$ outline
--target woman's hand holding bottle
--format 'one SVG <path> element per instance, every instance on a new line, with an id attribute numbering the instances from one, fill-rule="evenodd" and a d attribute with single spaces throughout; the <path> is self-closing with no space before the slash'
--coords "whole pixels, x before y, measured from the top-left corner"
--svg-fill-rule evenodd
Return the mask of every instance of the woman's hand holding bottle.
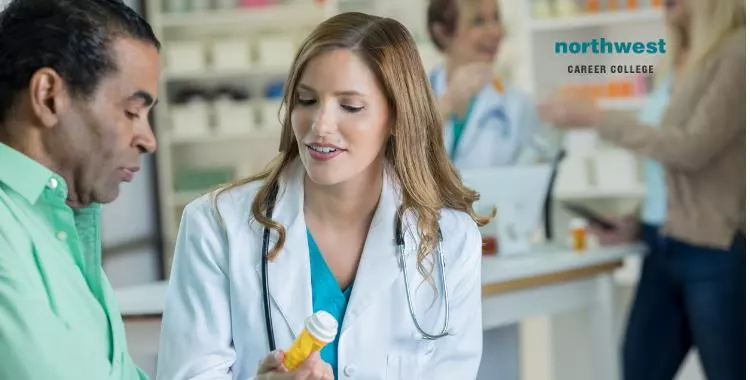
<path id="1" fill-rule="evenodd" d="M 289 372 L 283 364 L 284 355 L 280 350 L 269 354 L 260 364 L 257 373 L 256 380 L 333 380 L 334 378 L 332 367 L 327 363 L 321 359 L 319 351 L 314 352 L 298 367 L 293 371 Z"/>

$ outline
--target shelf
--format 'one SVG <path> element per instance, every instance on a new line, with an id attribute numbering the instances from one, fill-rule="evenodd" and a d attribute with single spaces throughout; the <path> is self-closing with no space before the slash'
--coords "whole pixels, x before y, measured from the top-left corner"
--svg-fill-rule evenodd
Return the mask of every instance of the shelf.
<path id="1" fill-rule="evenodd" d="M 177 136 L 173 135 L 169 137 L 169 141 L 173 144 L 193 144 L 216 143 L 234 142 L 238 141 L 257 140 L 263 140 L 270 139 L 279 140 L 281 133 L 280 127 L 276 129 L 257 130 L 245 133 L 229 134 L 223 134 L 217 133 L 200 136 Z"/>
<path id="2" fill-rule="evenodd" d="M 218 70 L 189 73 L 174 73 L 167 71 L 164 72 L 164 79 L 168 81 L 199 81 L 203 80 L 242 79 L 252 78 L 254 79 L 266 77 L 278 77 L 285 78 L 289 71 L 289 67 L 253 67 L 253 68 L 230 70 Z"/>
<path id="3" fill-rule="evenodd" d="M 530 27 L 531 31 L 552 31 L 573 30 L 585 28 L 599 27 L 633 23 L 662 21 L 662 11 L 657 8 L 654 9 L 646 9 L 627 11 L 604 12 L 593 14 L 586 14 L 578 16 L 562 17 L 554 17 L 532 20 Z"/>
<path id="4" fill-rule="evenodd" d="M 598 102 L 599 106 L 607 110 L 628 111 L 639 111 L 644 105 L 646 101 L 646 97 L 633 97 L 631 98 L 609 98 L 599 99 Z"/>
<path id="5" fill-rule="evenodd" d="M 161 19 L 161 27 L 166 28 L 186 28 L 199 29 L 209 27 L 234 27 L 238 26 L 260 28 L 271 26 L 279 27 L 281 19 L 286 28 L 290 25 L 318 24 L 325 19 L 325 8 L 310 1 L 303 3 L 271 5 L 253 8 L 239 8 L 234 10 L 204 11 L 180 13 L 165 13 Z"/>

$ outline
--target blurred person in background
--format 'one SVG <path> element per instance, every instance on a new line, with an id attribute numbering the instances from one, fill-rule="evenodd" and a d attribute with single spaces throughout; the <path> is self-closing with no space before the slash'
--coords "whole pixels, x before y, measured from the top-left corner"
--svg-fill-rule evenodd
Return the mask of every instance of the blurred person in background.
<path id="1" fill-rule="evenodd" d="M 534 148 L 533 139 L 543 133 L 534 101 L 520 90 L 508 85 L 494 74 L 494 67 L 505 32 L 498 0 L 430 0 L 427 10 L 428 31 L 435 47 L 443 54 L 444 62 L 430 73 L 431 85 L 438 100 L 444 125 L 443 130 L 445 146 L 454 165 L 460 170 L 480 169 L 520 164 Z M 485 334 L 485 347 L 491 345 L 497 348 L 485 352 L 486 361 L 504 370 L 503 374 L 509 378 L 518 377 L 513 369 L 520 365 L 518 347 L 520 343 L 519 330 L 516 325 L 509 325 Z M 491 367 L 486 367 L 488 371 L 495 372 Z M 537 151 L 531 157 L 539 157 Z"/>
<path id="2" fill-rule="evenodd" d="M 703 0 L 672 0 L 665 3 L 671 40 L 668 46 L 670 73 L 652 95 L 639 120 L 603 111 L 588 102 L 570 98 L 547 101 L 540 105 L 541 112 L 551 123 L 568 128 L 594 128 L 603 139 L 648 158 L 646 170 L 647 192 L 641 215 L 642 228 L 630 220 L 620 220 L 616 231 L 597 232 L 605 243 L 617 243 L 640 238 L 648 244 L 649 252 L 644 259 L 641 276 L 625 335 L 623 363 L 625 380 L 673 379 L 691 346 L 695 346 L 708 380 L 744 379 L 745 367 L 745 142 L 746 135 L 745 36 L 745 1 L 741 0 L 710 2 Z"/>
<path id="3" fill-rule="evenodd" d="M 482 350 L 481 289 L 481 239 L 478 226 L 488 224 L 488 218 L 477 216 L 471 208 L 479 195 L 463 186 L 442 145 L 442 122 L 415 44 L 405 26 L 393 20 L 357 13 L 342 13 L 320 24 L 301 46 L 285 88 L 283 126 L 279 157 L 263 172 L 194 201 L 186 207 L 180 227 L 164 312 L 157 370 L 159 379 L 171 380 L 191 378 L 232 379 L 330 379 L 344 377 L 367 379 L 476 379 Z M 339 335 L 318 354 L 314 354 L 298 369 L 285 369 L 277 350 L 289 349 L 307 317 L 323 309 L 338 321 Z M 441 336 L 428 340 L 423 333 Z"/>
<path id="4" fill-rule="evenodd" d="M 157 146 L 148 121 L 148 113 L 156 99 L 160 66 L 158 54 L 159 43 L 145 20 L 119 0 L 59 0 L 51 1 L 13 0 L 0 14 L 0 379 L 27 380 L 52 379 L 70 380 L 95 379 L 128 380 L 145 379 L 146 375 L 134 364 L 128 353 L 123 323 L 113 293 L 101 266 L 100 205 L 114 201 L 118 195 L 121 182 L 131 180 L 140 165 L 140 154 L 153 152 Z"/>
<path id="5" fill-rule="evenodd" d="M 427 11 L 428 29 L 434 45 L 444 56 L 444 64 L 434 69 L 430 75 L 431 84 L 438 99 L 443 120 L 445 146 L 453 163 L 459 170 L 486 168 L 514 164 L 529 148 L 535 135 L 540 129 L 540 122 L 533 100 L 518 89 L 507 85 L 492 72 L 505 32 L 497 0 L 430 0 Z"/>

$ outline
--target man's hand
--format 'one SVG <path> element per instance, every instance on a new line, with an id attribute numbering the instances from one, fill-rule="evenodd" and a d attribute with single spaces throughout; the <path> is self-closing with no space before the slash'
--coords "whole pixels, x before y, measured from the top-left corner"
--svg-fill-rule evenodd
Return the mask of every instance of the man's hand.
<path id="1" fill-rule="evenodd" d="M 334 380 L 332 367 L 321 359 L 319 351 L 312 353 L 296 370 L 291 372 L 286 369 L 283 364 L 283 352 L 276 351 L 269 354 L 260 364 L 257 373 L 257 380 Z"/>

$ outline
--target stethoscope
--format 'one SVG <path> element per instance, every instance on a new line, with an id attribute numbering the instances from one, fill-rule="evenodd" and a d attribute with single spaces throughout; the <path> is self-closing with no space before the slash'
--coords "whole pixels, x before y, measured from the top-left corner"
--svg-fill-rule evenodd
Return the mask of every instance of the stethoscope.
<path id="1" fill-rule="evenodd" d="M 413 307 L 406 266 L 406 257 L 405 244 L 401 218 L 396 218 L 395 229 L 395 236 L 396 244 L 399 250 L 399 264 L 401 268 L 404 285 L 410 314 L 414 325 L 424 340 L 436 340 L 452 334 L 448 330 L 450 313 L 450 309 L 445 272 L 445 263 L 442 245 L 442 231 L 438 229 L 439 237 L 439 244 L 437 258 L 440 275 L 441 287 L 445 309 L 443 317 L 443 325 L 440 333 L 436 334 L 427 333 L 420 325 Z M 270 234 L 270 230 L 264 227 L 262 246 L 262 282 L 264 302 L 264 309 L 268 343 L 270 351 L 275 351 L 276 347 L 271 312 L 268 279 L 268 253 Z M 278 189 L 277 183 L 272 186 L 267 202 L 268 206 L 266 213 L 266 217 L 271 219 Z"/>

